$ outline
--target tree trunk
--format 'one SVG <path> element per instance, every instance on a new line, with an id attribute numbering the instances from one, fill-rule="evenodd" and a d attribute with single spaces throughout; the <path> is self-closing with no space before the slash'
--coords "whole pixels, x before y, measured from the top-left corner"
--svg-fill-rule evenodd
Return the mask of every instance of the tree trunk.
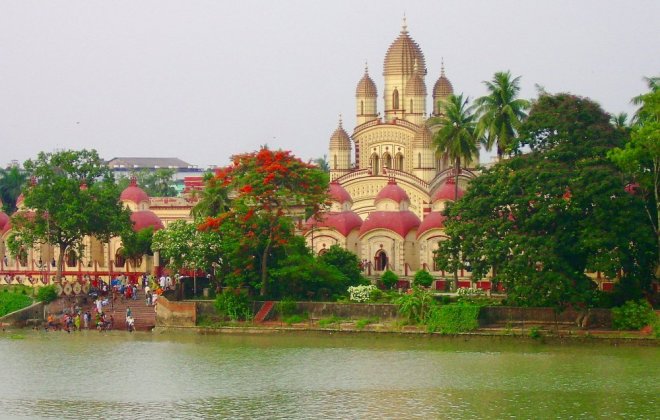
<path id="1" fill-rule="evenodd" d="M 260 296 L 265 296 L 268 291 L 267 285 L 268 277 L 267 268 L 268 270 L 268 265 L 267 261 L 272 245 L 272 235 L 270 235 L 268 239 L 262 255 L 261 268 L 261 281 Z"/>
<path id="2" fill-rule="evenodd" d="M 63 244 L 59 244 L 59 253 L 57 265 L 56 276 L 56 281 L 61 281 L 63 271 L 65 254 L 67 246 Z"/>

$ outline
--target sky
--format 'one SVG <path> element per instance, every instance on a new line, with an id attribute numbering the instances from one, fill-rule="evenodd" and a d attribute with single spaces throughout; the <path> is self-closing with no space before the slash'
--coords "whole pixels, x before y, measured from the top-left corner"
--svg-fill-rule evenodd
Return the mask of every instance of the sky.
<path id="1" fill-rule="evenodd" d="M 635 112 L 629 98 L 647 90 L 643 77 L 660 75 L 660 1 L 555 0 L 485 1 L 366 1 L 344 0 L 323 1 L 83 0 L 0 0 L 0 165 L 35 157 L 40 151 L 51 152 L 58 149 L 97 149 L 102 157 L 178 157 L 196 166 L 226 165 L 231 155 L 258 149 L 262 145 L 290 150 L 305 160 L 323 156 L 341 113 L 349 135 L 355 124 L 355 88 L 367 64 L 381 94 L 383 88 L 382 65 L 387 48 L 398 37 L 405 13 L 410 34 L 425 54 L 428 72 L 426 82 L 429 93 L 440 74 L 441 59 L 455 91 L 473 98 L 486 94 L 483 83 L 497 71 L 508 70 L 521 78 L 521 97 L 533 99 L 539 85 L 549 92 L 569 92 L 596 100 L 608 113 Z"/>

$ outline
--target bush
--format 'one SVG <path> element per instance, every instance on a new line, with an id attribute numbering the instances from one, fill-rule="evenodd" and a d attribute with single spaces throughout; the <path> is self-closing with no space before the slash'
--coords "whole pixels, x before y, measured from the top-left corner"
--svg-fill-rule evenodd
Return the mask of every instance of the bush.
<path id="1" fill-rule="evenodd" d="M 423 287 L 430 287 L 434 280 L 432 275 L 428 272 L 424 270 L 420 270 L 415 273 L 414 278 L 414 284 Z"/>
<path id="2" fill-rule="evenodd" d="M 635 301 L 633 300 L 629 300 L 619 307 L 612 308 L 612 324 L 615 329 L 624 330 L 639 330 L 645 326 L 654 324 L 656 316 L 650 304 L 644 300 Z"/>
<path id="3" fill-rule="evenodd" d="M 238 289 L 228 289 L 216 297 L 215 306 L 218 313 L 229 318 L 233 321 L 251 319 L 252 315 L 250 307 L 250 301 L 246 293 L 243 292 Z"/>
<path id="4" fill-rule="evenodd" d="M 0 294 L 0 317 L 21 309 L 28 307 L 32 304 L 32 299 L 26 295 L 20 293 L 9 292 Z"/>
<path id="5" fill-rule="evenodd" d="M 37 294 L 37 300 L 46 304 L 56 300 L 58 296 L 57 291 L 54 285 L 47 285 L 49 286 L 39 287 Z"/>
<path id="6" fill-rule="evenodd" d="M 471 331 L 478 328 L 478 317 L 480 310 L 480 306 L 459 304 L 451 304 L 447 305 L 434 307 L 428 314 L 426 324 L 429 332 L 433 332 L 437 331 L 446 334 L 454 334 Z"/>
<path id="7" fill-rule="evenodd" d="M 387 270 L 382 274 L 381 278 L 381 282 L 382 282 L 386 289 L 390 289 L 398 282 L 399 278 L 395 273 L 389 270 Z"/>
<path id="8" fill-rule="evenodd" d="M 284 318 L 282 321 L 288 325 L 305 322 L 308 318 L 307 314 L 296 314 Z"/>
<path id="9" fill-rule="evenodd" d="M 374 317 L 370 318 L 366 318 L 358 320 L 355 324 L 355 328 L 360 330 L 364 329 L 367 325 L 375 323 L 376 323 L 380 320 L 377 318 L 372 318 Z"/>
<path id="10" fill-rule="evenodd" d="M 425 323 L 429 313 L 437 304 L 432 294 L 428 291 L 414 287 L 406 293 L 400 296 L 394 301 L 399 307 L 398 312 L 412 323 Z"/>
<path id="11" fill-rule="evenodd" d="M 286 297 L 279 301 L 276 306 L 276 310 L 279 315 L 283 317 L 289 316 L 295 314 L 297 310 L 297 303 L 295 299 Z"/>
<path id="12" fill-rule="evenodd" d="M 372 293 L 378 289 L 372 285 L 361 285 L 359 286 L 350 286 L 348 289 L 349 299 L 354 302 L 368 302 L 371 298 Z"/>

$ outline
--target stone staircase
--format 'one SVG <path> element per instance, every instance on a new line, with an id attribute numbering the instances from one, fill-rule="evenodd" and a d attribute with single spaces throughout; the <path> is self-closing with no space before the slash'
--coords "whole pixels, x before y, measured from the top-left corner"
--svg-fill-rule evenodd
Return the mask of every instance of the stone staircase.
<path id="1" fill-rule="evenodd" d="M 113 304 L 111 303 L 104 307 L 104 312 L 114 317 L 114 330 L 127 330 L 127 326 L 125 320 L 127 307 L 131 307 L 132 316 L 135 321 L 134 325 L 136 331 L 150 331 L 155 325 L 156 316 L 154 306 L 147 306 L 146 302 L 144 290 L 138 290 L 137 296 L 136 300 L 117 297 Z M 93 305 L 85 309 L 93 313 Z"/>
<path id="2" fill-rule="evenodd" d="M 254 322 L 257 323 L 261 323 L 265 321 L 268 316 L 271 312 L 276 302 L 272 301 L 266 301 L 262 306 L 255 316 L 254 318 Z"/>

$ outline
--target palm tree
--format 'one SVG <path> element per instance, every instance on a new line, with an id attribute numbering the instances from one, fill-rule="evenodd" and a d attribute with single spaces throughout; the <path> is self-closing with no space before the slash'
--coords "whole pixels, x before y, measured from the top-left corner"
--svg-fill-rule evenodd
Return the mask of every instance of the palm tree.
<path id="1" fill-rule="evenodd" d="M 16 201 L 28 179 L 28 174 L 20 170 L 16 165 L 7 169 L 0 169 L 0 196 L 5 207 L 8 213 L 13 213 L 16 209 Z"/>
<path id="2" fill-rule="evenodd" d="M 444 114 L 441 118 L 442 127 L 435 135 L 433 141 L 436 149 L 436 153 L 447 157 L 454 162 L 455 180 L 455 189 L 454 202 L 458 201 L 458 181 L 461 164 L 461 160 L 467 165 L 473 158 L 478 155 L 476 124 L 476 116 L 472 111 L 472 107 L 468 105 L 469 100 L 461 94 L 457 96 L 451 94 L 443 106 L 444 108 Z M 456 290 L 458 286 L 458 268 L 454 268 L 453 290 Z M 454 255 L 457 260 L 459 255 Z"/>
<path id="3" fill-rule="evenodd" d="M 519 91 L 520 76 L 512 78 L 510 71 L 496 72 L 492 80 L 483 82 L 486 86 L 489 93 L 475 100 L 479 117 L 478 128 L 479 136 L 485 138 L 486 149 L 490 151 L 496 144 L 498 159 L 501 159 L 504 153 L 508 153 L 515 146 L 514 142 L 517 135 L 517 131 L 523 119 L 527 116 L 526 111 L 530 105 L 529 101 L 517 98 Z"/>
<path id="4" fill-rule="evenodd" d="M 229 209 L 230 198 L 227 187 L 225 186 L 211 174 L 207 174 L 205 177 L 205 187 L 199 193 L 199 200 L 195 206 L 191 209 L 191 215 L 196 219 L 202 219 L 208 217 L 216 217 Z"/>
<path id="5" fill-rule="evenodd" d="M 323 155 L 323 157 L 317 158 L 313 160 L 313 163 L 318 166 L 321 170 L 327 173 L 331 172 L 330 171 L 330 165 L 327 159 L 327 155 Z"/>
<path id="6" fill-rule="evenodd" d="M 611 124 L 618 130 L 625 133 L 629 131 L 630 127 L 628 120 L 628 113 L 622 112 L 611 116 L 610 119 Z"/>
<path id="7" fill-rule="evenodd" d="M 454 162 L 455 180 L 455 202 L 458 198 L 458 178 L 461 167 L 461 161 L 468 165 L 478 154 L 478 146 L 477 148 L 478 135 L 476 129 L 476 116 L 472 111 L 472 107 L 468 105 L 469 100 L 461 94 L 457 96 L 451 94 L 444 105 L 444 114 L 441 118 L 442 127 L 435 135 L 433 141 L 436 149 L 436 153 L 442 156 L 447 156 L 450 160 Z"/>

